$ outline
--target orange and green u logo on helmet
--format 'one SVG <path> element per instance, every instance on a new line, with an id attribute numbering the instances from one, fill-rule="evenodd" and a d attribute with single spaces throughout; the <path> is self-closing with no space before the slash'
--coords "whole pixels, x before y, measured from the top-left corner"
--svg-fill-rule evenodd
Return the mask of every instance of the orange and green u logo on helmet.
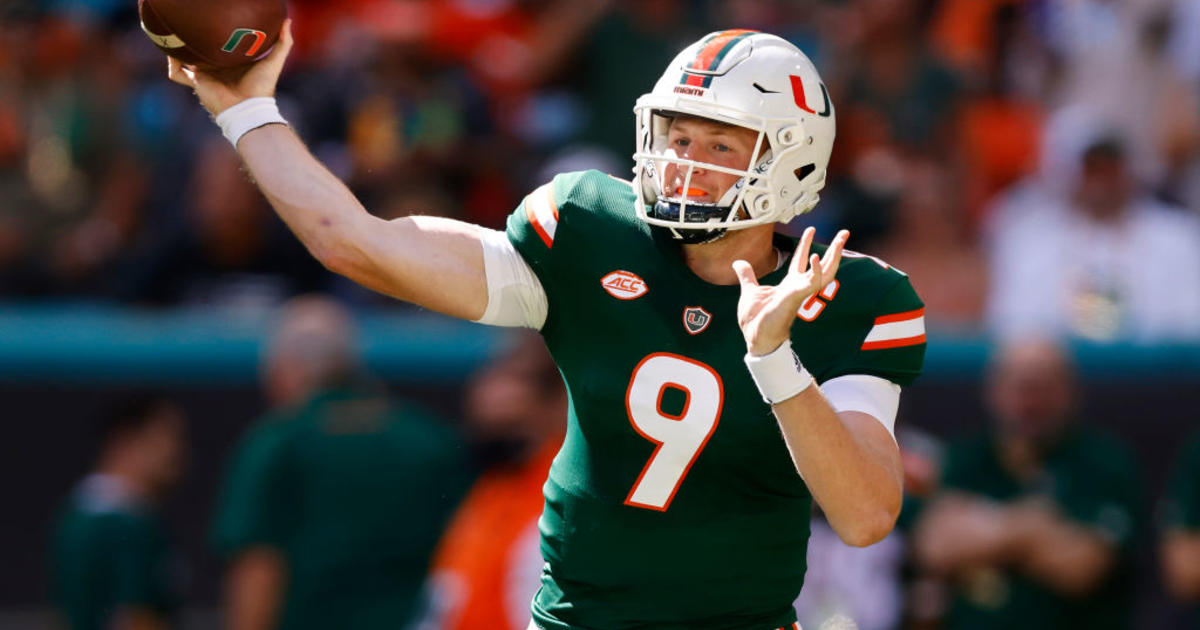
<path id="1" fill-rule="evenodd" d="M 234 30 L 229 38 L 222 48 L 224 52 L 231 53 L 239 47 L 242 41 L 246 36 L 250 35 L 256 38 L 245 53 L 245 56 L 254 56 L 260 49 L 266 38 L 266 34 L 258 30 L 246 28 L 239 28 Z"/>
<path id="2" fill-rule="evenodd" d="M 710 86 L 714 74 L 726 55 L 738 42 L 759 32 L 754 30 L 740 29 L 717 32 L 712 34 L 704 40 L 695 58 L 683 71 L 680 84 L 706 88 Z"/>

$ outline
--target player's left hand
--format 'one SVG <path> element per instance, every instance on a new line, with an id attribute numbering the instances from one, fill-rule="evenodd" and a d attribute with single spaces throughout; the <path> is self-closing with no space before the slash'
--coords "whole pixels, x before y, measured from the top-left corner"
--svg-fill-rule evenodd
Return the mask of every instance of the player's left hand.
<path id="1" fill-rule="evenodd" d="M 823 289 L 836 275 L 844 246 L 849 237 L 847 229 L 839 231 L 822 258 L 815 254 L 809 254 L 816 230 L 810 226 L 804 232 L 784 279 L 777 286 L 759 285 L 751 265 L 744 260 L 734 261 L 733 267 L 742 288 L 737 311 L 738 321 L 745 337 L 749 354 L 759 356 L 773 352 L 789 337 L 791 326 L 803 302 Z"/>

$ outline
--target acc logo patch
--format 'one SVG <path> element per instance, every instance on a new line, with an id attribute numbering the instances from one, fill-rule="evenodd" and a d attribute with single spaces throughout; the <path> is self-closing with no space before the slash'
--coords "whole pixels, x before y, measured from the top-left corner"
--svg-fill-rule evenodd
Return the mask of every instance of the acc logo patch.
<path id="1" fill-rule="evenodd" d="M 602 287 L 613 297 L 623 300 L 632 300 L 640 297 L 649 291 L 644 280 L 634 273 L 622 270 L 617 270 L 605 275 L 601 280 Z"/>
<path id="2" fill-rule="evenodd" d="M 690 334 L 695 335 L 704 331 L 708 326 L 712 318 L 711 314 L 706 311 L 701 307 L 686 307 L 683 312 L 683 321 L 685 328 Z"/>

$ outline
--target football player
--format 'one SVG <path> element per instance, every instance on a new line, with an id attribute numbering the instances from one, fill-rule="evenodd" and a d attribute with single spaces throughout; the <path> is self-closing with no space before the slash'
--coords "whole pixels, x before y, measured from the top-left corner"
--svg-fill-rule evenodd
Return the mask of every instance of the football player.
<path id="1" fill-rule="evenodd" d="M 901 506 L 901 465 L 892 430 L 901 388 L 918 375 L 924 354 L 923 307 L 904 274 L 881 261 L 843 250 L 848 234 L 842 230 L 828 246 L 816 244 L 811 227 L 797 241 L 775 234 L 773 227 L 811 209 L 819 198 L 834 137 L 834 111 L 818 73 L 803 52 L 779 37 L 746 30 L 715 32 L 683 50 L 635 107 L 638 141 L 632 182 L 593 172 L 566 173 L 530 193 L 510 217 L 506 234 L 434 216 L 377 220 L 308 151 L 279 114 L 271 95 L 292 40 L 287 28 L 277 49 L 233 85 L 171 61 L 169 77 L 195 89 L 280 215 L 322 264 L 368 287 L 457 317 L 489 324 L 539 329 L 563 375 L 570 397 L 567 434 L 550 472 L 540 526 L 546 566 L 532 607 L 534 624 L 546 630 L 644 628 L 768 629 L 794 626 L 793 602 L 803 583 L 811 501 L 816 498 L 840 538 L 853 545 L 870 545 L 890 532 Z"/>

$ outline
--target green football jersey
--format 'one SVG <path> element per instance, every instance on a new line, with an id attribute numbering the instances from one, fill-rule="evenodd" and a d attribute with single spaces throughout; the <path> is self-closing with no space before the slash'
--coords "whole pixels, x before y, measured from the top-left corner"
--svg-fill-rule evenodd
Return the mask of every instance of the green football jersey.
<path id="1" fill-rule="evenodd" d="M 1132 552 L 1137 527 L 1139 474 L 1133 456 L 1119 440 L 1087 427 L 1076 427 L 1063 437 L 1046 458 L 1044 472 L 1028 482 L 1013 477 L 1000 462 L 995 434 L 987 433 L 948 445 L 942 475 L 942 488 L 961 491 L 1005 503 L 1036 498 L 1048 499 L 1071 521 L 1101 535 L 1114 546 L 1119 557 L 1110 574 L 1095 590 L 1077 598 L 1060 595 L 1034 578 L 1004 568 L 980 567 L 957 582 L 944 625 L 948 630 L 975 630 L 1085 628 L 1093 630 L 1130 628 Z"/>
<path id="2" fill-rule="evenodd" d="M 428 563 L 441 531 L 468 482 L 461 442 L 442 422 L 415 406 L 395 403 L 369 390 L 351 388 L 326 391 L 296 409 L 275 412 L 255 425 L 242 440 L 232 461 L 219 503 L 212 536 L 217 548 L 227 556 L 260 544 L 280 549 L 287 561 L 288 584 L 279 627 L 286 629 L 358 628 L 363 629 L 403 628 L 413 615 Z"/>
<path id="3" fill-rule="evenodd" d="M 167 530 L 153 507 L 126 491 L 120 483 L 105 475 L 91 475 L 80 484 L 60 513 L 53 540 L 52 562 L 54 600 L 72 630 L 99 630 L 112 627 L 114 615 L 125 609 L 141 609 L 157 615 L 165 622 L 170 620 L 181 601 L 183 576 L 181 558 L 171 544 Z"/>
<path id="4" fill-rule="evenodd" d="M 683 263 L 678 244 L 653 232 L 635 216 L 635 196 L 630 184 L 594 171 L 562 175 L 529 195 L 508 221 L 508 236 L 539 278 L 549 299 L 548 317 L 541 331 L 564 377 L 570 398 L 567 434 L 544 487 L 546 505 L 540 524 L 546 569 L 532 608 L 536 621 L 546 629 L 764 629 L 788 625 L 796 619 L 791 607 L 804 581 L 811 495 L 795 470 L 776 422 L 744 365 L 745 341 L 735 319 L 740 286 L 717 286 L 702 281 Z M 847 374 L 875 375 L 903 385 L 918 376 L 924 355 L 923 307 L 904 274 L 870 257 L 847 253 L 833 283 L 801 308 L 792 330 L 793 349 L 819 382 Z M 797 241 L 778 235 L 777 247 L 791 257 Z M 776 285 L 787 273 L 787 264 L 759 281 Z"/>

